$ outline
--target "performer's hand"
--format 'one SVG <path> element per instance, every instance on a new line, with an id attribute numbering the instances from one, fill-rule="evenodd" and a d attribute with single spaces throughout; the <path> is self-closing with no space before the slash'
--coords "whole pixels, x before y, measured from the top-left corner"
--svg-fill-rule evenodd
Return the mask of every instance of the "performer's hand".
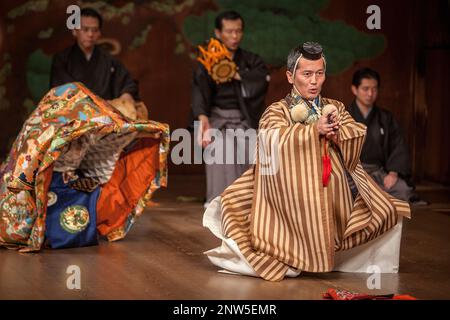
<path id="1" fill-rule="evenodd" d="M 387 190 L 391 189 L 397 182 L 398 180 L 398 175 L 396 172 L 391 171 L 388 175 L 385 176 L 384 181 L 384 188 Z"/>
<path id="2" fill-rule="evenodd" d="M 332 131 L 327 133 L 326 136 L 327 139 L 331 140 L 336 144 L 338 144 L 338 133 L 340 126 L 340 121 L 339 121 L 337 116 L 336 111 L 331 112 L 333 113 L 328 114 L 328 124 L 330 124 L 335 125 L 332 127 Z"/>
<path id="3" fill-rule="evenodd" d="M 336 114 L 334 112 L 328 115 L 322 115 L 319 119 L 317 124 L 317 128 L 320 135 L 324 135 L 326 136 L 330 133 L 338 130 L 339 129 L 339 125 Z"/>
<path id="4" fill-rule="evenodd" d="M 199 132 L 197 139 L 198 144 L 202 146 L 204 148 L 211 143 L 211 139 L 209 130 L 210 126 L 208 117 L 204 115 L 201 115 L 198 117 L 201 123 L 200 125 Z"/>
<path id="5" fill-rule="evenodd" d="M 233 79 L 240 81 L 241 81 L 241 78 L 239 73 L 237 72 L 236 72 L 233 77 Z"/>
<path id="6" fill-rule="evenodd" d="M 338 132 L 336 131 L 332 131 L 326 134 L 326 139 L 328 139 L 332 141 L 337 145 L 339 141 L 338 136 Z"/>
<path id="7" fill-rule="evenodd" d="M 134 105 L 135 103 L 135 101 L 132 95 L 128 93 L 124 92 L 126 93 L 123 93 L 120 97 L 120 98 L 128 101 Z"/>
<path id="8" fill-rule="evenodd" d="M 340 122 L 338 118 L 337 111 L 332 111 L 332 112 L 328 114 L 328 123 L 331 124 L 337 124 L 333 127 L 334 131 L 336 131 L 338 130 L 340 126 Z"/>

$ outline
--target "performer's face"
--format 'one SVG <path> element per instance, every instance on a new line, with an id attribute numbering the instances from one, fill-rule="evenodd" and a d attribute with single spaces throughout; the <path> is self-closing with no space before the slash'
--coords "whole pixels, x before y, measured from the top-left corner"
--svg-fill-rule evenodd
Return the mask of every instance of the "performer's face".
<path id="1" fill-rule="evenodd" d="M 310 60 L 302 58 L 301 57 L 297 65 L 297 69 L 295 72 L 295 76 L 289 71 L 286 72 L 289 83 L 293 84 L 303 98 L 310 100 L 312 100 L 320 94 L 323 83 L 325 80 L 325 67 L 323 59 L 315 60 Z"/>
<path id="2" fill-rule="evenodd" d="M 215 29 L 215 34 L 218 39 L 221 40 L 224 45 L 232 52 L 236 51 L 239 46 L 243 36 L 243 28 L 241 19 L 230 20 L 222 19 L 222 30 Z"/>
<path id="3" fill-rule="evenodd" d="M 352 91 L 355 96 L 358 103 L 366 107 L 372 107 L 375 102 L 377 98 L 378 92 L 378 82 L 376 79 L 364 78 L 362 79 L 358 87 L 352 85 Z"/>
<path id="4" fill-rule="evenodd" d="M 86 16 L 81 16 L 80 23 L 81 27 L 78 31 L 77 29 L 73 30 L 73 34 L 77 40 L 78 44 L 82 49 L 87 50 L 91 50 L 97 42 L 101 35 L 101 33 L 98 19 L 94 17 Z"/>

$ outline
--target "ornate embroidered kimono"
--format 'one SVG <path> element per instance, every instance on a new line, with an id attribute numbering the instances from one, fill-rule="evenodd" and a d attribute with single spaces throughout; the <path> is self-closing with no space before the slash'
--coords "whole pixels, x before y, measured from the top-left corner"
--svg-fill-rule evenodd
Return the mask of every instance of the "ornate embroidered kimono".
<path id="1" fill-rule="evenodd" d="M 167 154 L 169 146 L 169 129 L 167 125 L 152 121 L 132 121 L 121 114 L 105 101 L 94 94 L 80 83 L 69 83 L 53 89 L 40 101 L 39 105 L 26 121 L 13 146 L 9 155 L 0 168 L 0 245 L 18 248 L 23 252 L 39 250 L 44 242 L 45 234 L 55 226 L 59 228 L 59 240 L 65 243 L 64 231 L 67 236 L 85 230 L 105 236 L 111 241 L 123 238 L 144 208 L 154 191 L 167 183 Z M 54 219 L 48 219 L 47 212 L 59 203 L 61 208 Z M 73 199 L 78 199 L 83 203 L 68 203 Z M 75 241 L 68 246 L 77 246 Z M 57 202 L 65 198 L 66 202 Z"/>
<path id="2" fill-rule="evenodd" d="M 273 104 L 266 109 L 259 124 L 258 150 L 255 164 L 222 193 L 218 207 L 220 223 L 215 225 L 212 221 L 214 214 L 206 210 L 203 223 L 225 242 L 231 238 L 237 246 L 238 254 L 253 271 L 255 275 L 271 281 L 280 281 L 288 272 L 296 274 L 300 271 L 315 272 L 327 272 L 333 269 L 335 252 L 352 248 L 375 239 L 395 226 L 400 215 L 410 217 L 410 209 L 407 203 L 396 199 L 381 190 L 378 186 L 362 168 L 359 159 L 366 132 L 365 126 L 354 121 L 340 101 L 320 97 L 314 107 L 309 103 L 308 118 L 303 122 L 293 122 L 289 111 L 297 97 L 292 94 L 286 98 Z M 341 124 L 338 134 L 338 143 L 334 144 L 320 136 L 316 127 L 322 108 L 329 103 L 337 107 Z M 328 184 L 324 186 L 322 179 L 324 142 L 329 144 L 328 150 L 332 169 Z M 212 262 L 217 264 L 217 251 L 212 250 L 206 252 Z M 220 256 L 221 266 L 226 269 L 231 256 Z M 356 192 L 353 196 L 349 182 L 354 183 Z"/>

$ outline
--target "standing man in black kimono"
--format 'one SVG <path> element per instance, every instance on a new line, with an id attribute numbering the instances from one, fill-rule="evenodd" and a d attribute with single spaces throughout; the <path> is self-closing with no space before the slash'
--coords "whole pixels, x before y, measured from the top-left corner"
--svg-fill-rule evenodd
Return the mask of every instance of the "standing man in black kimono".
<path id="1" fill-rule="evenodd" d="M 234 11 L 226 11 L 217 16 L 215 22 L 215 36 L 228 50 L 232 54 L 232 58 L 239 70 L 230 82 L 216 84 L 203 65 L 199 64 L 193 75 L 192 106 L 194 119 L 200 121 L 200 133 L 196 140 L 204 147 L 212 142 L 207 129 L 213 128 L 221 130 L 225 135 L 225 129 L 242 129 L 257 128 L 260 117 L 264 109 L 269 77 L 269 72 L 264 62 L 258 55 L 242 49 L 240 45 L 243 36 L 244 26 L 244 21 L 240 14 Z M 206 204 L 219 195 L 250 166 L 250 160 L 244 164 L 205 164 L 206 170 L 207 187 Z M 246 152 L 246 150 L 238 150 L 234 152 Z"/>
<path id="2" fill-rule="evenodd" d="M 386 192 L 399 199 L 406 201 L 411 201 L 413 187 L 409 180 L 411 175 L 411 163 L 408 148 L 405 141 L 400 127 L 398 123 L 390 112 L 376 105 L 376 101 L 380 84 L 380 75 L 375 71 L 368 68 L 364 68 L 355 72 L 353 76 L 352 84 L 351 88 L 355 98 L 348 111 L 355 120 L 366 125 L 367 129 L 366 139 L 361 152 L 361 161 L 364 168 L 371 176 Z"/>
<path id="3" fill-rule="evenodd" d="M 110 100 L 120 98 L 132 103 L 139 99 L 137 83 L 133 80 L 128 72 L 122 64 L 98 46 L 96 44 L 101 35 L 102 21 L 102 17 L 98 12 L 91 8 L 82 8 L 80 16 L 81 28 L 72 31 L 73 36 L 76 38 L 76 43 L 53 57 L 51 70 L 50 87 L 58 86 L 70 82 L 81 82 L 97 95 L 106 100 Z"/>

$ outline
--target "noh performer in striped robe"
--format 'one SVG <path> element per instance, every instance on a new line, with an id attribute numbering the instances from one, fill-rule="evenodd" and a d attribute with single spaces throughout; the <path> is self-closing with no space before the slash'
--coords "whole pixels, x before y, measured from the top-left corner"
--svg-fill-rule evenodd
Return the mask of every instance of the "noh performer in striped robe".
<path id="1" fill-rule="evenodd" d="M 292 50 L 287 59 L 287 79 L 294 86 L 286 98 L 269 106 L 265 111 L 259 123 L 256 160 L 254 165 L 248 170 L 211 203 L 204 215 L 203 224 L 222 240 L 222 246 L 205 252 L 211 262 L 229 272 L 262 277 L 267 280 L 278 281 L 287 276 L 298 276 L 301 271 L 312 272 L 328 272 L 334 269 L 338 252 L 377 241 L 395 228 L 403 216 L 410 218 L 409 204 L 391 196 L 382 190 L 363 169 L 359 160 L 366 133 L 366 126 L 353 120 L 341 102 L 320 96 L 322 85 L 325 79 L 326 62 L 320 44 L 308 42 Z"/>

